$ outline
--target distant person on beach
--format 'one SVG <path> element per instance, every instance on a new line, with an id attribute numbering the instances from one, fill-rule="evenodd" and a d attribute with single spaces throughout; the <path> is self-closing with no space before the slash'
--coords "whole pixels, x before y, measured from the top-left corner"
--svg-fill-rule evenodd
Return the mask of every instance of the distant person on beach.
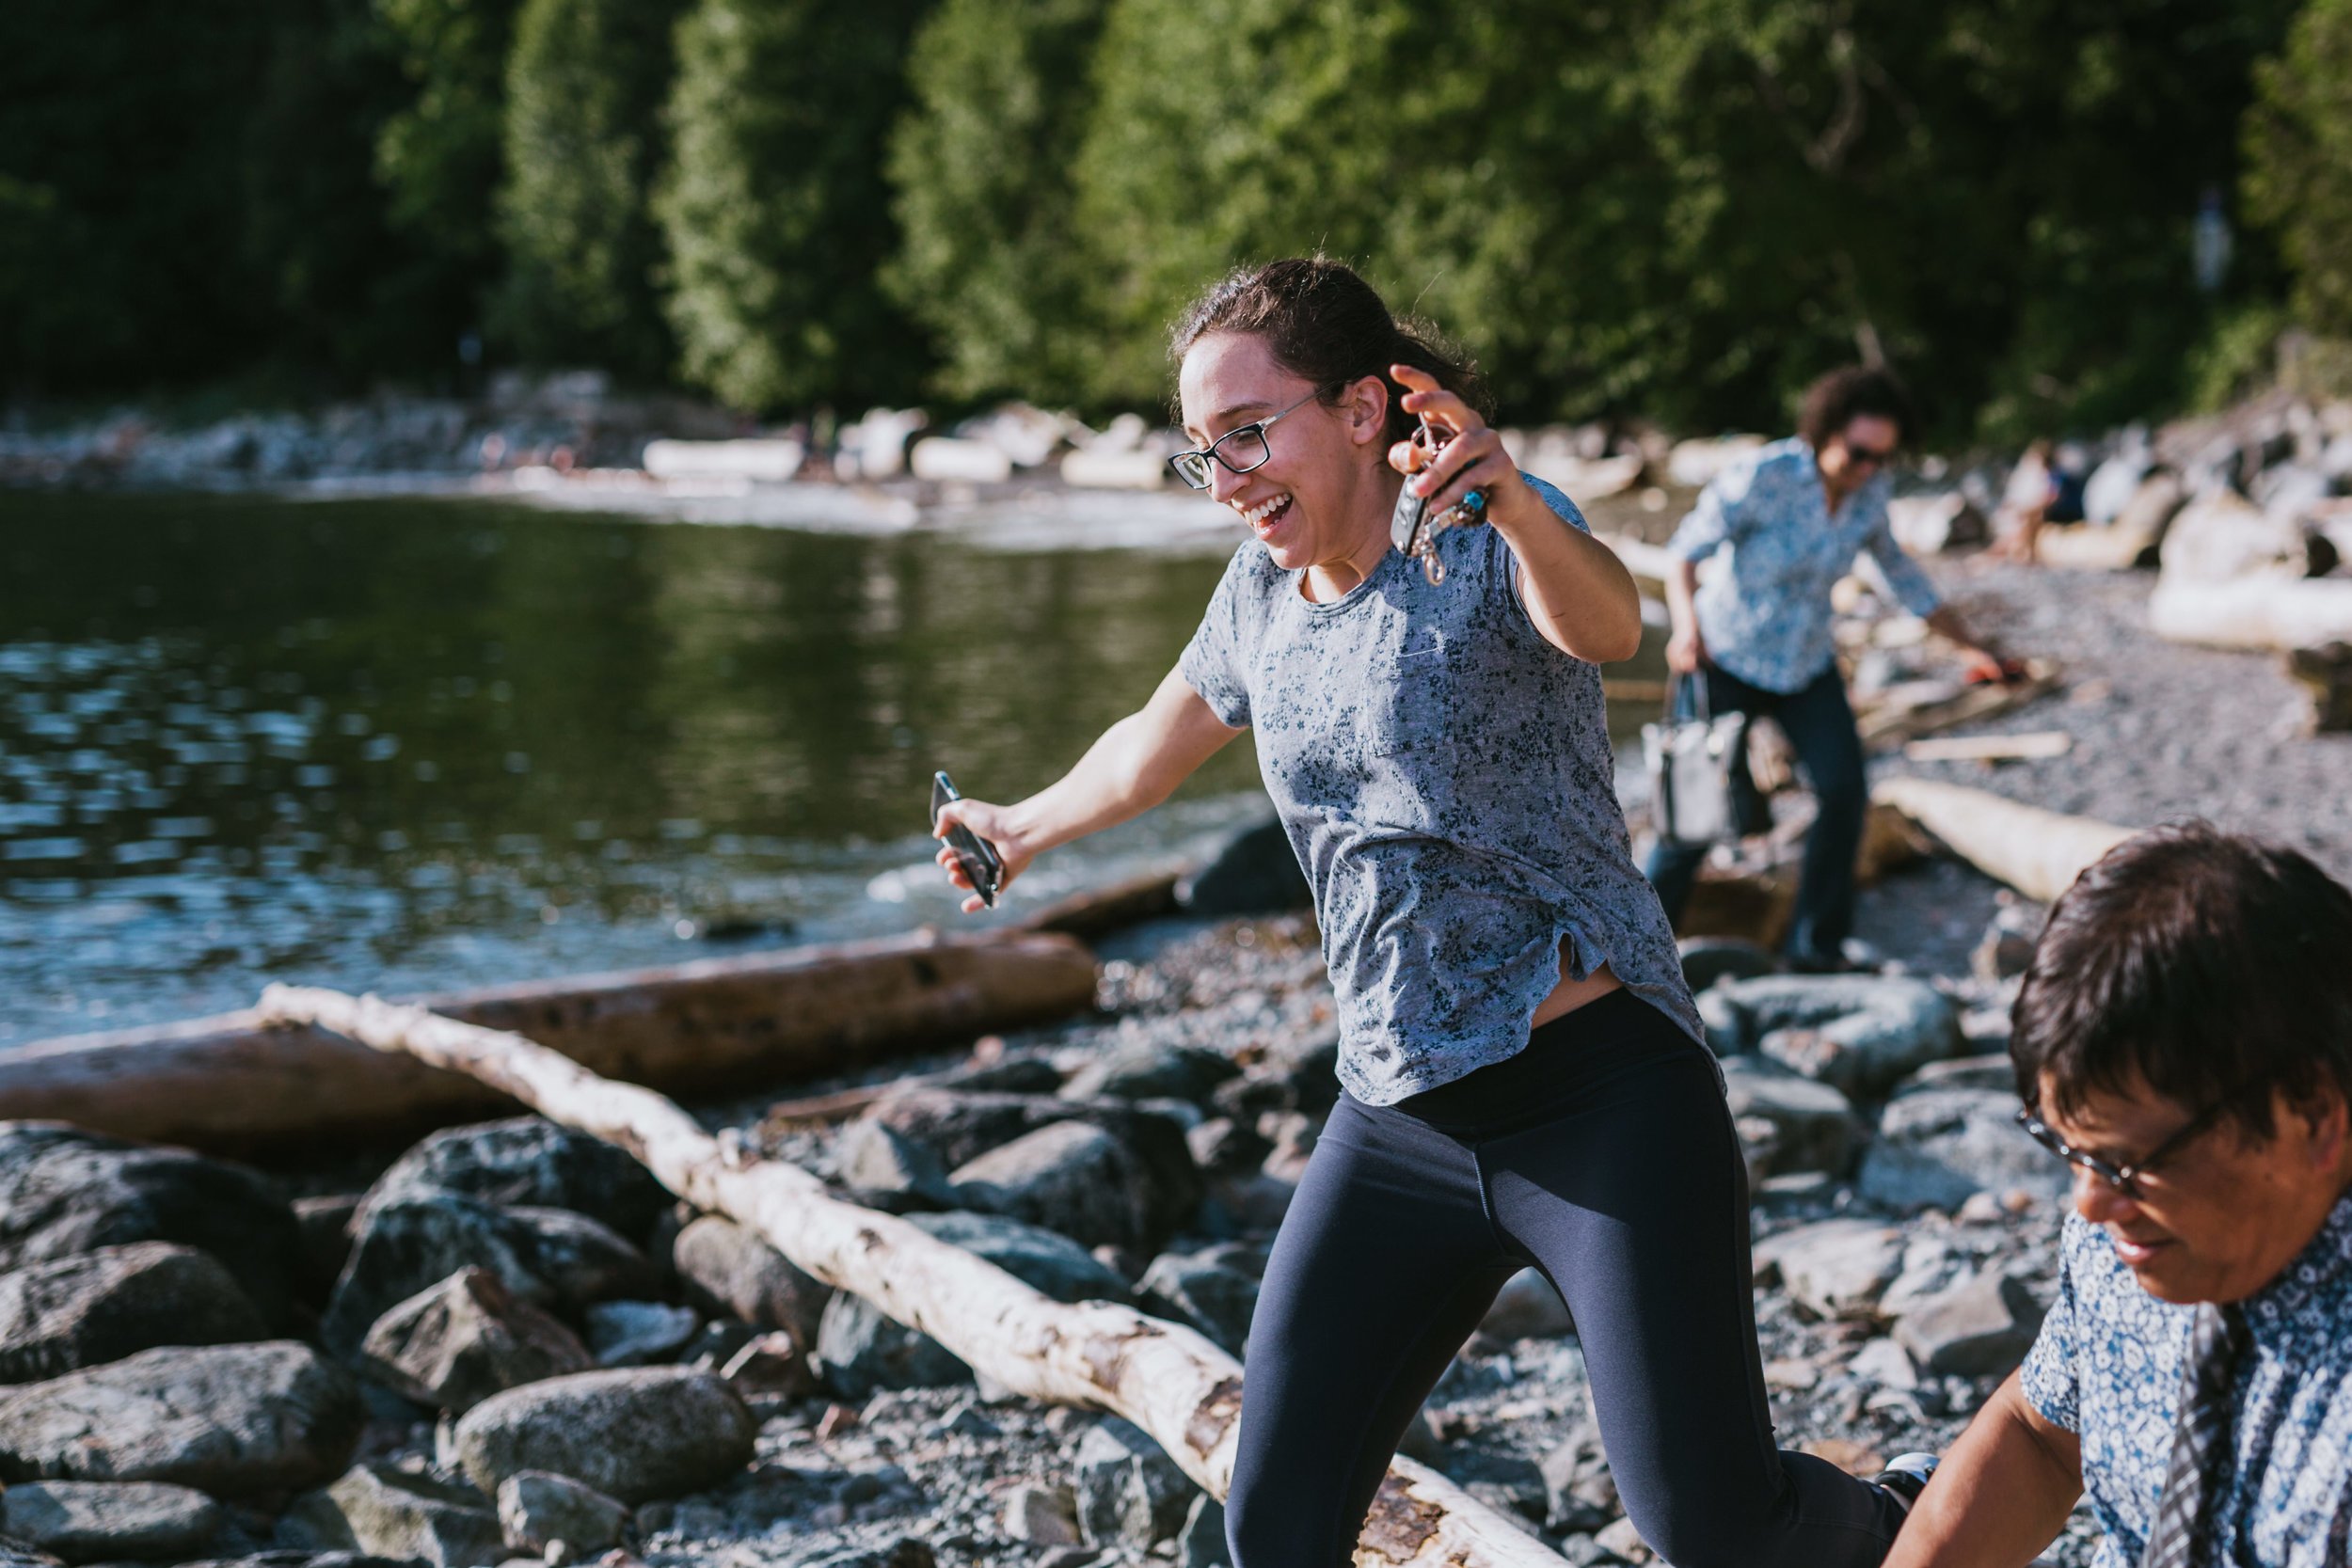
<path id="1" fill-rule="evenodd" d="M 1311 884 L 1340 1013 L 1340 1097 L 1274 1243 L 1252 1323 L 1227 1529 L 1235 1568 L 1343 1568 L 1406 1425 L 1512 1275 L 1533 1264 L 1558 1286 L 1576 1322 L 1613 1478 L 1644 1540 L 1681 1568 L 1844 1568 L 1879 1562 L 1900 1524 L 1915 1475 L 1872 1483 L 1774 1446 L 1753 1317 L 1743 1157 L 1662 911 L 1635 869 L 1617 801 L 1597 665 L 1633 653 L 1641 627 L 1635 585 L 1564 494 L 1517 470 L 1484 417 L 1470 368 L 1393 318 L 1375 292 L 1345 266 L 1318 257 L 1237 272 L 1211 289 L 1175 330 L 1182 417 L 1195 449 L 1172 459 L 1180 473 L 1249 527 L 1191 642 L 1143 710 L 1111 728 L 1061 781 L 1015 806 L 960 801 L 942 812 L 996 844 L 1009 881 L 1041 852 L 1148 810 L 1243 729 L 1254 727 L 1263 779 Z M 1480 492 L 1486 522 L 1437 533 L 1441 582 L 1391 546 L 1391 518 L 1406 483 L 1445 510 Z M 1435 453 L 1409 439 L 1423 420 L 1449 438 Z"/>
<path id="2" fill-rule="evenodd" d="M 1994 521 L 1997 536 L 1990 550 L 1991 555 L 2030 564 L 2037 560 L 2039 536 L 2046 524 L 2082 522 L 2089 465 L 2087 455 L 2075 443 L 2055 448 L 2046 438 L 2031 441 L 2010 472 Z"/>
<path id="3" fill-rule="evenodd" d="M 1969 672 L 1979 678 L 1999 679 L 2002 662 L 1979 644 L 1894 539 L 1888 522 L 1886 471 L 1915 419 L 1902 388 L 1884 371 L 1856 366 L 1823 376 L 1805 394 L 1798 434 L 1737 461 L 1708 483 L 1667 546 L 1677 562 L 1666 585 L 1672 630 L 1666 652 L 1682 718 L 1695 713 L 1702 691 L 1711 712 L 1770 717 L 1786 733 L 1819 811 L 1807 836 L 1794 915 L 1784 947 L 1790 967 L 1814 973 L 1850 968 L 1842 948 L 1853 926 L 1856 865 L 1867 803 L 1864 752 L 1832 639 L 1832 587 L 1867 552 L 1899 604 L 1960 647 Z M 1708 847 L 1660 837 L 1645 868 L 1670 918 L 1678 922 Z M 1734 788 L 1752 793 L 1744 768 L 1734 765 Z M 1702 581 L 1700 562 L 1722 558 Z"/>
<path id="4" fill-rule="evenodd" d="M 2010 1049 L 2027 1131 L 2073 1167 L 2055 1301 L 2023 1366 L 1986 1402 L 1924 1493 L 1889 1568 L 2020 1568 L 2053 1540 L 2085 1492 L 2102 1534 L 2092 1568 L 2342 1568 L 2352 1560 L 2352 893 L 2296 852 L 2191 823 L 2130 838 L 2086 872 L 2054 907 L 2015 1005 Z"/>

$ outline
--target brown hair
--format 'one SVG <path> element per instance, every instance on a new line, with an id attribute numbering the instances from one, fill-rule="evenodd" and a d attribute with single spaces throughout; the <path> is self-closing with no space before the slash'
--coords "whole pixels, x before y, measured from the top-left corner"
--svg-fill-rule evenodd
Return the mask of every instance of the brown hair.
<path id="1" fill-rule="evenodd" d="M 1850 421 L 1860 415 L 1891 419 L 1899 428 L 1901 439 L 1907 441 L 1915 435 L 1915 416 L 1908 392 L 1891 372 L 1875 367 L 1852 366 L 1824 374 L 1808 388 L 1802 405 L 1798 433 L 1818 453 L 1828 439 L 1841 435 Z"/>
<path id="2" fill-rule="evenodd" d="M 1183 315 L 1171 332 L 1170 356 L 1179 360 L 1200 339 L 1222 331 L 1262 337 L 1280 367 L 1313 385 L 1323 401 L 1331 401 L 1339 388 L 1373 374 L 1388 385 L 1391 401 L 1387 435 L 1390 443 L 1407 437 L 1419 422 L 1398 405 L 1406 390 L 1388 376 L 1390 365 L 1401 363 L 1423 370 L 1486 417 L 1491 409 L 1474 364 L 1424 323 L 1396 319 L 1375 290 L 1348 265 L 1319 255 L 1287 259 L 1232 272 L 1203 293 Z"/>

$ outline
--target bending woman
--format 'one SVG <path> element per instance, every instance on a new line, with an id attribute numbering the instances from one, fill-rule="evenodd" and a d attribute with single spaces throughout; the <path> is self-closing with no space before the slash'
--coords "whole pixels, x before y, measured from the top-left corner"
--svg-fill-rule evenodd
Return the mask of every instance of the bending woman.
<path id="1" fill-rule="evenodd" d="M 1562 494 L 1518 473 L 1474 406 L 1469 373 L 1397 325 L 1375 293 L 1345 266 L 1316 258 L 1232 275 L 1190 310 L 1174 336 L 1185 431 L 1200 447 L 1176 464 L 1250 528 L 1180 661 L 1141 712 L 1114 725 L 1063 779 L 1016 806 L 965 801 L 944 814 L 996 843 L 1011 878 L 1041 852 L 1147 810 L 1245 727 L 1255 727 L 1263 777 L 1311 885 L 1341 1021 L 1340 1098 L 1280 1228 L 1253 1320 L 1227 1527 L 1235 1568 L 1338 1568 L 1347 1562 L 1390 1457 L 1415 1412 L 1513 1272 L 1534 1264 L 1560 1289 L 1579 1326 L 1602 1440 L 1626 1508 L 1645 1540 L 1677 1568 L 1833 1568 L 1879 1562 L 1902 1516 L 1897 1498 L 1815 1458 L 1775 1452 L 1754 1330 L 1742 1156 L 1659 901 L 1634 868 L 1616 800 L 1597 663 L 1630 655 L 1640 633 L 1634 584 Z M 1435 510 L 1482 491 L 1491 525 L 1439 531 L 1440 584 L 1390 546 L 1403 467 Z M 1406 440 L 1422 416 L 1454 436 L 1432 461 Z"/>

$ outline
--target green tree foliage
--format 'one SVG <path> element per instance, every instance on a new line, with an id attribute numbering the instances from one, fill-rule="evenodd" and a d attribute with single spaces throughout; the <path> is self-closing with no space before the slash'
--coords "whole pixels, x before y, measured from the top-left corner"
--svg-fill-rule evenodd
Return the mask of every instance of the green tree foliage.
<path id="1" fill-rule="evenodd" d="M 2256 72 L 2259 97 L 2246 123 L 2246 195 L 2251 215 L 2275 228 L 2295 278 L 2296 303 L 2310 327 L 2335 337 L 2352 337 L 2352 0 L 2311 0 L 2279 57 L 2262 62 Z"/>
<path id="2" fill-rule="evenodd" d="M 637 380 L 654 380 L 667 372 L 672 352 L 656 284 L 664 245 L 650 210 L 651 190 L 665 149 L 659 118 L 671 80 L 672 34 L 679 10 L 677 0 L 526 0 L 516 24 L 504 114 L 505 182 L 498 212 L 510 272 L 501 293 L 501 325 L 524 356 L 538 363 L 597 364 Z"/>
<path id="3" fill-rule="evenodd" d="M 143 387 L 252 356 L 268 325 L 244 266 L 241 164 L 246 106 L 260 92 L 278 11 L 265 4 L 207 11 L 149 0 L 18 0 L 0 8 L 0 388 L 72 391 Z"/>
<path id="4" fill-rule="evenodd" d="M 486 298 L 503 271 L 496 220 L 496 198 L 504 178 L 503 105 L 506 69 L 519 0 L 373 0 L 407 89 L 406 102 L 384 117 L 376 135 L 376 171 L 383 188 L 387 222 L 421 247 L 432 275 L 428 287 L 443 307 L 469 325 L 479 325 Z"/>
<path id="5" fill-rule="evenodd" d="M 966 398 L 1007 393 L 1062 402 L 1087 396 L 1101 340 L 1071 308 L 1082 292 L 1085 249 L 1074 236 L 1070 162 L 1093 103 L 1089 69 L 1109 0 L 945 0 L 916 38 L 907 70 L 914 101 L 891 142 L 889 166 L 904 243 L 887 278 L 892 295 L 938 338 L 947 356 L 939 375 L 943 390 Z"/>
<path id="6" fill-rule="evenodd" d="M 1351 259 L 1482 350 L 1508 405 L 1525 417 L 1633 409 L 1689 426 L 1767 421 L 1809 375 L 1838 360 L 1883 355 L 1923 385 L 1949 429 L 1985 406 L 2019 422 L 2126 416 L 2171 392 L 2203 318 L 2188 275 L 2188 231 L 2201 187 L 2225 171 L 2250 61 L 2284 25 L 2285 0 L 1655 0 L 1581 12 L 1529 0 L 1465 0 L 1441 9 L 1393 0 L 1339 9 L 1306 0 L 1116 0 L 1100 57 L 1101 104 L 1079 159 L 1080 230 L 1095 245 L 1096 309 L 1114 346 L 1100 363 L 1099 395 L 1130 401 L 1165 383 L 1149 334 L 1225 265 L 1318 246 Z"/>
<path id="7" fill-rule="evenodd" d="M 685 377 L 739 408 L 763 410 L 829 404 L 845 407 L 910 396 L 926 368 L 916 330 L 883 291 L 878 275 L 898 242 L 882 168 L 886 135 L 906 100 L 902 62 L 928 0 L 877 0 L 855 8 L 814 0 L 701 0 L 678 26 L 676 77 L 671 101 L 673 169 L 655 204 L 673 257 L 670 310 Z"/>

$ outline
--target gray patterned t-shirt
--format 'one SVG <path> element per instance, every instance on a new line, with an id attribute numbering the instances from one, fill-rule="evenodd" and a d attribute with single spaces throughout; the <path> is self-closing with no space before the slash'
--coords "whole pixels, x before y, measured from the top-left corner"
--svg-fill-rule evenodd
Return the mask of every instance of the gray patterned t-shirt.
<path id="1" fill-rule="evenodd" d="M 1544 641 L 1517 595 L 1517 560 L 1496 529 L 1455 527 L 1438 535 L 1447 579 L 1433 587 L 1419 564 L 1391 550 L 1365 580 L 1335 602 L 1312 604 L 1255 538 L 1237 550 L 1178 670 L 1227 725 L 1254 727 L 1263 779 L 1311 886 L 1340 1012 L 1342 1085 L 1362 1103 L 1388 1105 L 1513 1055 L 1527 1044 L 1533 1013 L 1566 967 L 1579 979 L 1608 964 L 1621 982 L 1702 1039 L 1669 925 L 1653 890 L 1635 869 L 1615 792 L 1599 671 Z M 1583 517 L 1556 488 L 1530 480 L 1554 511 L 1581 530 Z"/>

